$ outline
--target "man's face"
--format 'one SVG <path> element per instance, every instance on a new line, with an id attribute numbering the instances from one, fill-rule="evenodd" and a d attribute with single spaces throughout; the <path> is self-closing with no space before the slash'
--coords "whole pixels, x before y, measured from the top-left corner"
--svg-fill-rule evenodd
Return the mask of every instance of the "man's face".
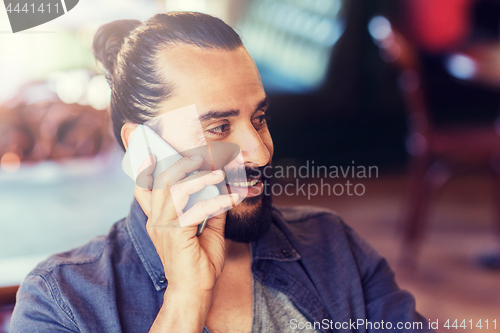
<path id="1" fill-rule="evenodd" d="M 174 131 L 164 131 L 162 135 L 176 151 L 181 152 L 208 142 L 229 142 L 237 144 L 241 150 L 248 177 L 247 181 L 251 181 L 252 170 L 271 164 L 273 145 L 265 118 L 268 102 L 258 71 L 251 57 L 243 46 L 231 52 L 213 49 L 204 49 L 188 45 L 180 45 L 164 51 L 157 60 L 162 75 L 172 86 L 172 95 L 162 106 L 160 114 L 189 105 L 195 104 L 198 112 L 203 133 L 196 132 L 180 135 Z M 255 240 L 267 229 L 270 218 L 271 197 L 265 197 L 262 190 L 263 182 L 259 181 L 256 185 L 248 188 L 247 198 L 228 212 L 226 223 L 226 238 L 244 242 Z"/>

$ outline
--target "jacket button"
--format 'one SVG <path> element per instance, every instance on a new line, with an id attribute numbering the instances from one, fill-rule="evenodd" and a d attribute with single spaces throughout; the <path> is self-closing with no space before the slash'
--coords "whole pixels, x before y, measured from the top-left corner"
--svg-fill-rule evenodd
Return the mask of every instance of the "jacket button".
<path id="1" fill-rule="evenodd" d="M 166 279 L 164 275 L 161 275 L 159 281 L 159 283 L 164 284 L 166 281 Z"/>
<path id="2" fill-rule="evenodd" d="M 282 252 L 285 257 L 288 258 L 292 257 L 292 253 L 288 250 L 283 250 Z"/>

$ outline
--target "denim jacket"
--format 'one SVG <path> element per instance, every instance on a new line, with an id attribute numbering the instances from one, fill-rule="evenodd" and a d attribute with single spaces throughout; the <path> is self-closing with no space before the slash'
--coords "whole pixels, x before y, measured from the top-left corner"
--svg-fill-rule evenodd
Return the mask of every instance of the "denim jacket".
<path id="1" fill-rule="evenodd" d="M 407 292 L 399 289 L 395 282 L 393 273 L 385 260 L 336 215 L 328 210 L 303 206 L 286 208 L 273 208 L 273 223 L 268 233 L 252 244 L 252 276 L 265 285 L 283 292 L 320 331 L 331 332 L 429 331 L 427 322 L 415 310 L 415 299 Z M 135 199 L 128 217 L 114 224 L 107 235 L 94 238 L 86 245 L 68 252 L 54 255 L 37 266 L 21 284 L 11 322 L 11 332 L 106 332 L 148 332 L 160 309 L 167 284 L 162 264 L 145 227 L 147 218 Z M 295 323 L 291 320 L 291 327 L 302 327 L 308 323 Z"/>

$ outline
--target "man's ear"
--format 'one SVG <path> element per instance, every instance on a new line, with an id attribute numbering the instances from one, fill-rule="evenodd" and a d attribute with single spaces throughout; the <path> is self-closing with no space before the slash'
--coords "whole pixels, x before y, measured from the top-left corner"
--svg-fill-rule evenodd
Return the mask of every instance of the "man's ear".
<path id="1" fill-rule="evenodd" d="M 132 137 L 131 135 L 134 130 L 136 129 L 139 124 L 133 123 L 126 123 L 122 126 L 121 131 L 121 138 L 124 146 L 127 151 L 129 144 Z"/>

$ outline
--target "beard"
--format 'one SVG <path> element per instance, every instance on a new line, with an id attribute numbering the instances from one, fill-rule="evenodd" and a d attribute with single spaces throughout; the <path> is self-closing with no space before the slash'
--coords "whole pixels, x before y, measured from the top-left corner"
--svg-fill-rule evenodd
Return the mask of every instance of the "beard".
<path id="1" fill-rule="evenodd" d="M 237 206 L 241 206 L 239 210 L 233 208 L 229 210 L 226 217 L 225 232 L 225 238 L 240 243 L 249 243 L 257 240 L 267 233 L 272 223 L 272 198 L 269 190 L 270 186 L 270 178 L 266 177 L 264 173 L 260 173 L 263 184 L 263 189 L 261 195 L 246 198 Z M 247 175 L 250 176 L 259 172 L 251 169 L 246 169 Z"/>

